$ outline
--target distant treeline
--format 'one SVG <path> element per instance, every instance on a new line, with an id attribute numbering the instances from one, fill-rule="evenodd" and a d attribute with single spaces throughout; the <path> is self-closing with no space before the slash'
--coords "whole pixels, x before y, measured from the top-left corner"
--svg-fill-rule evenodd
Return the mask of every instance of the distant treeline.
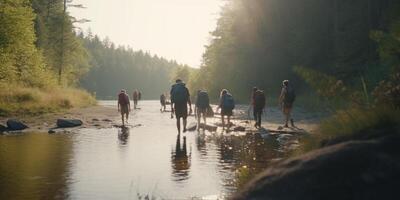
<path id="1" fill-rule="evenodd" d="M 123 88 L 127 90 L 129 94 L 132 94 L 133 90 L 137 89 L 141 91 L 144 99 L 157 99 L 161 94 L 169 91 L 172 76 L 174 71 L 178 68 L 185 67 L 174 61 L 167 60 L 156 55 L 153 56 L 142 51 L 136 51 L 122 46 L 116 47 L 113 43 L 106 39 L 102 41 L 96 36 L 92 36 L 90 33 L 86 36 L 80 35 L 85 47 L 91 55 L 90 64 L 92 69 L 81 80 L 81 86 L 93 93 L 96 93 L 97 98 L 102 99 L 112 99 L 116 98 L 116 94 Z"/>
<path id="2" fill-rule="evenodd" d="M 289 0 L 231 0 L 223 8 L 215 30 L 211 34 L 211 42 L 206 48 L 201 69 L 191 73 L 188 81 L 192 91 L 202 88 L 207 90 L 215 97 L 222 88 L 230 89 L 237 99 L 247 101 L 249 97 L 251 88 L 255 86 L 265 89 L 268 96 L 278 96 L 282 80 L 289 79 L 294 83 L 297 90 L 303 93 L 309 91 L 304 82 L 292 69 L 296 66 L 303 66 L 334 76 L 348 84 L 362 86 L 361 79 L 366 80 L 366 89 L 375 84 L 389 75 L 390 65 L 379 61 L 380 48 L 378 45 L 380 33 L 387 33 L 399 13 L 399 0 L 357 0 L 353 1 L 341 0 L 322 1 L 318 0 L 301 0 L 297 1 Z"/>

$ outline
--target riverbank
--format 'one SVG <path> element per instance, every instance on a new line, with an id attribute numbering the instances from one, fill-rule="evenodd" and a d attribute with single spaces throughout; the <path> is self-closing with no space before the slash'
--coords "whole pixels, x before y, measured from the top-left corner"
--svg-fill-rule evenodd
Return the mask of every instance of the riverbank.
<path id="1" fill-rule="evenodd" d="M 57 119 L 78 119 L 83 121 L 83 125 L 76 128 L 109 128 L 116 124 L 117 120 L 121 117 L 115 108 L 98 105 L 82 108 L 73 108 L 67 111 L 58 112 L 54 113 L 47 113 L 35 116 L 31 116 L 27 115 L 23 116 L 0 117 L 0 123 L 5 124 L 7 120 L 12 118 L 17 119 L 26 124 L 29 128 L 23 131 L 36 132 L 45 132 L 56 127 L 56 123 Z M 73 130 L 72 128 L 67 130 Z"/>
<path id="2" fill-rule="evenodd" d="M 51 112 L 39 113 L 35 115 L 28 114 L 22 115 L 21 114 L 4 117 L 0 117 L 0 124 L 5 125 L 8 119 L 17 119 L 26 124 L 29 128 L 23 131 L 40 132 L 45 132 L 56 127 L 56 123 L 57 119 L 77 119 L 82 121 L 84 125 L 71 129 L 65 129 L 70 131 L 82 128 L 109 128 L 121 125 L 120 124 L 120 115 L 112 101 L 99 101 L 98 105 L 94 105 L 85 107 L 79 107 L 68 109 L 64 109 L 57 112 Z M 302 132 L 313 133 L 318 126 L 320 114 L 312 114 L 301 108 L 296 108 L 294 111 L 297 120 L 295 122 L 296 127 L 284 128 L 282 126 L 283 117 L 278 108 L 269 108 L 263 116 L 263 126 L 266 130 L 275 131 L 283 133 L 288 132 Z M 251 117 L 252 113 L 247 113 L 246 106 L 238 105 L 232 121 L 235 125 L 242 126 L 247 130 L 244 132 L 258 132 L 253 126 L 253 122 Z M 212 118 L 208 119 L 209 124 L 219 126 L 221 124 L 219 115 L 216 115 Z M 189 117 L 189 122 L 195 122 L 194 116 Z M 131 116 L 137 111 L 133 111 Z"/>

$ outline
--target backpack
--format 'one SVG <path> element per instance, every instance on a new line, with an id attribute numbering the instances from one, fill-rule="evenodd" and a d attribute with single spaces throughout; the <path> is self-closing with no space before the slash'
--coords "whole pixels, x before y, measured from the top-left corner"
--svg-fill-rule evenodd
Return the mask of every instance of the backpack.
<path id="1" fill-rule="evenodd" d="M 124 93 L 119 93 L 118 98 L 118 103 L 122 105 L 126 105 L 129 104 L 129 97 Z"/>
<path id="2" fill-rule="evenodd" d="M 235 108 L 235 104 L 233 96 L 230 94 L 226 94 L 223 98 L 223 108 L 227 110 L 233 110 Z"/>
<path id="3" fill-rule="evenodd" d="M 188 98 L 187 90 L 184 84 L 176 84 L 172 87 L 171 94 L 171 99 L 172 103 L 182 104 L 187 102 Z"/>
<path id="4" fill-rule="evenodd" d="M 283 100 L 285 102 L 283 103 L 291 104 L 295 101 L 296 95 L 294 89 L 291 87 L 286 87 L 286 89 Z"/>
<path id="5" fill-rule="evenodd" d="M 196 103 L 196 106 L 200 108 L 207 108 L 209 105 L 209 97 L 207 92 L 203 91 L 199 92 Z"/>
<path id="6" fill-rule="evenodd" d="M 264 91 L 260 90 L 257 90 L 254 94 L 254 106 L 258 108 L 264 108 L 266 99 L 265 96 L 265 95 Z"/>

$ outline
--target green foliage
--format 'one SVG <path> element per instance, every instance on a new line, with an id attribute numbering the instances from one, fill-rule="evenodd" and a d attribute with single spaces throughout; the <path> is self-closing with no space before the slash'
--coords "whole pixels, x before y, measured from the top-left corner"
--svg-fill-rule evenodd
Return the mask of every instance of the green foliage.
<path id="1" fill-rule="evenodd" d="M 64 0 L 32 0 L 32 6 L 36 13 L 35 26 L 36 33 L 38 33 L 38 40 L 36 43 L 38 48 L 44 51 L 46 63 L 53 71 L 53 72 L 58 74 L 61 67 L 61 77 L 59 77 L 62 85 L 74 85 L 78 83 L 80 77 L 88 71 L 90 66 L 89 63 L 89 55 L 85 48 L 84 48 L 82 40 L 76 36 L 73 25 L 74 18 L 67 13 L 64 13 Z"/>
<path id="2" fill-rule="evenodd" d="M 312 66 L 311 69 L 334 76 L 348 85 L 356 84 L 361 85 L 361 76 L 367 80 L 366 85 L 373 84 L 386 77 L 384 73 L 376 73 L 383 66 L 378 61 L 378 55 L 376 43 L 370 39 L 370 32 L 374 30 L 383 30 L 390 27 L 388 22 L 396 18 L 385 15 L 400 3 L 395 1 L 379 0 L 361 1 L 331 1 L 309 0 L 294 1 L 286 0 L 233 0 L 227 2 L 223 8 L 215 30 L 211 34 L 211 40 L 203 56 L 203 64 L 199 76 L 207 80 L 207 83 L 194 82 L 198 88 L 204 87 L 211 92 L 211 96 L 215 95 L 223 88 L 229 88 L 237 100 L 248 101 L 251 87 L 256 86 L 264 89 L 269 96 L 279 96 L 281 81 L 289 78 L 299 93 L 307 93 L 308 87 L 292 70 L 293 66 Z M 367 74 L 379 76 L 373 82 Z"/>
<path id="3" fill-rule="evenodd" d="M 90 63 L 92 67 L 88 73 L 80 79 L 80 85 L 92 93 L 96 92 L 96 97 L 104 99 L 114 99 L 119 90 L 123 88 L 127 90 L 129 94 L 135 89 L 142 91 L 144 99 L 158 99 L 160 94 L 164 93 L 169 91 L 172 83 L 171 79 L 175 78 L 173 73 L 177 73 L 176 69 L 181 69 L 182 73 L 175 74 L 183 79 L 188 78 L 190 71 L 188 67 L 180 65 L 174 61 L 170 61 L 160 57 L 151 55 L 142 51 L 134 51 L 130 48 L 122 47 L 124 46 L 117 47 L 107 39 L 102 41 L 96 36 L 92 36 L 90 32 L 86 37 L 81 35 L 85 47 L 91 56 Z"/>
<path id="4" fill-rule="evenodd" d="M 354 140 L 376 136 L 376 134 L 393 134 L 399 133 L 398 124 L 400 124 L 400 111 L 387 107 L 377 107 L 369 110 L 353 109 L 345 111 L 340 111 L 330 118 L 321 123 L 317 133 L 302 139 L 300 147 L 294 154 L 302 154 L 309 151 L 323 147 L 327 145 L 334 144 L 344 141 Z"/>
<path id="5" fill-rule="evenodd" d="M 369 96 L 368 91 L 365 91 L 365 86 L 364 82 L 362 81 L 361 85 L 364 85 L 364 87 L 360 88 L 354 88 L 346 87 L 343 81 L 339 80 L 333 76 L 328 75 L 309 68 L 299 67 L 295 67 L 294 71 L 301 77 L 315 90 L 317 95 L 325 102 L 327 103 L 326 105 L 330 112 L 333 112 L 337 109 L 341 109 L 349 107 L 363 107 L 368 106 L 369 100 Z"/>
<path id="6" fill-rule="evenodd" d="M 93 104 L 94 100 L 91 96 L 84 92 L 76 89 L 56 87 L 56 71 L 60 57 L 58 52 L 62 46 L 64 54 L 64 64 L 65 68 L 64 73 L 65 86 L 69 86 L 75 83 L 81 75 L 87 71 L 89 65 L 87 60 L 88 55 L 83 47 L 79 38 L 74 34 L 71 18 L 68 14 L 64 17 L 62 0 L 0 0 L 0 89 L 2 92 L 0 95 L 0 115 L 29 114 L 39 114 L 45 112 L 50 112 L 73 107 L 89 105 Z M 60 24 L 63 24 L 64 19 L 64 45 L 60 45 Z"/>
<path id="7" fill-rule="evenodd" d="M 34 44 L 36 38 L 34 30 L 33 21 L 35 16 L 28 0 L 22 0 L 10 1 L 2 0 L 0 4 L 0 22 L 1 26 L 0 31 L 0 82 L 18 82 L 30 86 L 35 86 L 42 87 L 52 81 L 52 78 L 49 72 L 47 71 L 45 63 L 42 58 L 41 52 L 37 50 Z"/>
<path id="8" fill-rule="evenodd" d="M 385 80 L 379 83 L 379 84 L 375 89 L 373 92 L 373 95 L 375 99 L 375 105 L 383 105 L 396 109 L 400 109 L 400 72 L 396 72 L 398 73 L 393 74 L 391 78 L 389 80 Z"/>

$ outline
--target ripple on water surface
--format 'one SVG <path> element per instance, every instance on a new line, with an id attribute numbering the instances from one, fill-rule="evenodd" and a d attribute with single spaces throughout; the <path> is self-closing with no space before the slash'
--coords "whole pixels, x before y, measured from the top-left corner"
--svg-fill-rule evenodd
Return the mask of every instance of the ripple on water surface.
<path id="1" fill-rule="evenodd" d="M 236 190 L 238 175 L 238 171 L 244 167 L 254 173 L 265 168 L 270 160 L 281 156 L 279 144 L 276 140 L 267 140 L 245 135 L 239 136 L 205 132 L 191 132 L 178 135 L 175 126 L 175 120 L 170 120 L 170 113 L 160 113 L 158 101 L 139 102 L 140 110 L 135 110 L 130 119 L 130 125 L 143 124 L 143 126 L 126 129 L 81 129 L 78 133 L 68 134 L 60 134 L 28 133 L 18 136 L 0 136 L 0 199 L 7 199 L 11 198 L 24 199 L 134 199 L 148 195 L 162 199 L 185 199 L 193 197 L 206 197 L 210 199 L 228 195 Z M 115 107 L 115 102 L 107 101 L 100 104 Z"/>

